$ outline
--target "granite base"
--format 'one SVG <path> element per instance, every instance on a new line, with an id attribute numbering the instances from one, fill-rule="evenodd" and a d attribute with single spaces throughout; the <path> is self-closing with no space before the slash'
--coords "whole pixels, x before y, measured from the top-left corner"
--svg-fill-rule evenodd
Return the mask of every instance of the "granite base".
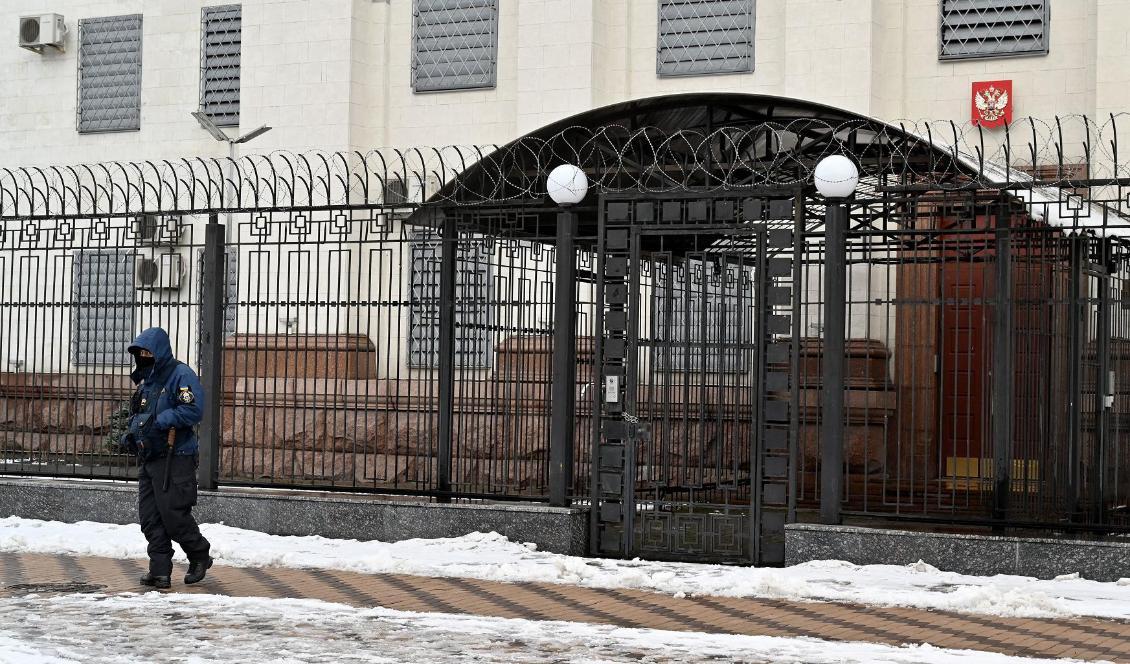
<path id="1" fill-rule="evenodd" d="M 880 564 L 907 565 L 922 560 L 942 570 L 975 575 L 1011 574 L 1047 579 L 1064 574 L 1079 573 L 1083 578 L 1100 581 L 1113 581 L 1130 576 L 1130 541 L 1035 538 L 908 531 L 848 526 L 834 526 L 810 524 L 788 524 L 786 528 L 786 565 L 793 565 L 809 561 L 834 559 L 859 564 Z"/>

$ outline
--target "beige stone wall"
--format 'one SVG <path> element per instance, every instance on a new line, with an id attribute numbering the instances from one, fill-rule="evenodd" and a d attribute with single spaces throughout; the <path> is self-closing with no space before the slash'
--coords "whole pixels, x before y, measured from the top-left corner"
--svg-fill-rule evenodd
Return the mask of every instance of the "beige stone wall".
<path id="1" fill-rule="evenodd" d="M 656 75 L 657 17 L 656 0 L 500 0 L 496 86 L 489 89 L 416 94 L 411 85 L 412 2 L 408 0 L 244 0 L 241 108 L 244 130 L 266 123 L 275 129 L 242 149 L 248 152 L 367 149 L 384 146 L 500 144 L 546 124 L 605 104 L 657 95 L 703 91 L 728 91 L 798 97 L 892 120 L 925 118 L 968 126 L 971 82 L 1005 77 L 1014 80 L 1015 117 L 1084 114 L 1098 119 L 1130 109 L 1130 73 L 1125 65 L 1130 25 L 1130 4 L 1124 0 L 1073 0 L 1052 5 L 1048 56 L 938 61 L 938 0 L 757 0 L 754 72 L 742 74 L 662 78 Z M 0 166 L 226 155 L 226 147 L 212 140 L 189 115 L 198 102 L 200 8 L 217 0 L 6 0 L 0 6 Z M 76 130 L 77 29 L 79 19 L 139 12 L 144 15 L 141 131 L 79 135 Z M 65 53 L 35 54 L 16 47 L 17 16 L 44 11 L 62 12 L 70 32 Z M 397 316 L 349 312 L 332 321 L 324 312 L 298 324 L 298 332 L 368 329 L 402 343 L 407 325 Z M 387 261 L 378 276 L 360 262 L 351 265 L 350 278 L 357 290 L 403 296 L 402 280 L 407 272 L 398 259 Z M 307 292 L 310 274 L 284 274 L 285 299 L 342 294 Z M 161 294 L 182 328 L 193 326 L 188 313 L 171 305 L 188 297 L 196 282 L 190 279 L 178 295 Z M 1069 161 L 1081 158 L 1080 123 L 1065 125 Z M 859 314 L 852 321 L 866 328 L 852 332 L 882 338 L 874 328 L 880 318 Z M 258 332 L 284 331 L 276 311 Z M 61 298 L 69 293 L 66 269 L 55 283 Z M 39 370 L 61 370 L 67 361 L 60 355 Z M 985 135 L 990 153 L 1001 140 L 1000 130 Z M 243 263 L 244 279 L 252 279 L 254 266 Z M 67 328 L 65 313 L 57 324 Z"/>
<path id="2" fill-rule="evenodd" d="M 386 146 L 501 143 L 548 123 L 607 103 L 664 94 L 710 91 L 760 93 L 808 99 L 884 118 L 968 121 L 972 81 L 1010 77 L 1015 85 L 1016 116 L 1074 114 L 1102 117 L 1130 107 L 1125 54 L 1130 25 L 1130 5 L 1120 0 L 1074 0 L 1052 6 L 1048 56 L 938 61 L 938 4 L 936 0 L 761 0 L 756 3 L 755 72 L 742 74 L 661 78 L 656 75 L 657 15 L 656 0 L 500 0 L 497 83 L 492 89 L 416 94 L 411 89 L 412 2 L 385 0 L 248 0 L 244 1 L 242 108 L 244 129 L 266 123 L 276 128 L 245 150 L 364 149 Z M 9 40 L 0 51 L 0 81 L 19 94 L 0 97 L 0 153 L 5 164 L 75 163 L 109 159 L 133 160 L 173 155 L 222 155 L 226 151 L 203 132 L 188 115 L 198 104 L 199 8 L 216 0 L 61 0 L 46 5 L 36 0 L 7 0 L 0 5 L 0 40 Z M 77 27 L 79 19 L 139 12 L 144 15 L 142 124 L 141 131 L 79 135 L 75 129 Z M 64 13 L 70 33 L 67 52 L 38 55 L 16 47 L 16 17 L 44 10 Z"/>

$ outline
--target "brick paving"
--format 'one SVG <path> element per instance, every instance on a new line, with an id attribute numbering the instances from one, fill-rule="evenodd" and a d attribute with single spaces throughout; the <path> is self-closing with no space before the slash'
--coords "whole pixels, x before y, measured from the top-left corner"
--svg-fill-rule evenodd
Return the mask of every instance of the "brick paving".
<path id="1" fill-rule="evenodd" d="M 538 583 L 503 583 L 461 578 L 439 578 L 384 574 L 372 575 L 326 570 L 214 567 L 203 584 L 187 587 L 178 582 L 184 566 L 177 569 L 172 592 L 222 594 L 227 596 L 316 599 L 362 607 L 378 607 L 417 612 L 440 612 L 538 620 L 557 620 L 682 631 L 791 637 L 796 636 L 897 645 L 926 642 L 938 647 L 976 650 L 1031 657 L 1065 657 L 1130 662 L 1130 622 L 1092 619 L 1062 620 L 1013 619 L 901 608 L 826 603 L 716 597 L 677 597 L 635 590 L 611 590 Z M 0 597 L 28 593 L 23 584 L 78 583 L 98 584 L 105 593 L 140 591 L 136 578 L 146 571 L 146 561 L 60 555 L 0 553 Z"/>

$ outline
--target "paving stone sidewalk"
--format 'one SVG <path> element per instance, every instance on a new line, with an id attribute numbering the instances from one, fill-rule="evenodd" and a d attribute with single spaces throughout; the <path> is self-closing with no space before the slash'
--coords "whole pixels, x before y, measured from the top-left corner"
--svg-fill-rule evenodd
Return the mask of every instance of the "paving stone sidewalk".
<path id="1" fill-rule="evenodd" d="M 230 596 L 316 599 L 362 607 L 383 607 L 405 611 L 460 613 L 509 618 L 570 621 L 667 630 L 827 639 L 892 644 L 929 643 L 937 647 L 976 650 L 1031 657 L 1066 657 L 1130 662 L 1130 622 L 1090 619 L 1068 620 L 1013 619 L 919 610 L 830 603 L 712 597 L 676 597 L 643 591 L 598 589 L 543 583 L 502 583 L 460 578 L 441 578 L 400 575 L 370 575 L 326 570 L 214 567 L 203 584 L 187 587 L 180 584 L 183 566 L 175 570 L 172 592 L 221 594 Z M 0 553 L 0 597 L 45 590 L 44 584 L 93 583 L 108 593 L 140 591 L 135 579 L 146 571 L 146 561 L 60 555 Z"/>

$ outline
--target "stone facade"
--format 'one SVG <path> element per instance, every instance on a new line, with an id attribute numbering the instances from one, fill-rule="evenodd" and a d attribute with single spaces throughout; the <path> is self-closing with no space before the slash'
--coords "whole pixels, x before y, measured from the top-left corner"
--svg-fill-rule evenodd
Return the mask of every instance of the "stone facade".
<path id="1" fill-rule="evenodd" d="M 811 100 L 885 119 L 969 120 L 971 83 L 980 80 L 1013 79 L 1016 117 L 1082 114 L 1098 119 L 1130 108 L 1130 86 L 1123 56 L 1130 27 L 1130 6 L 1120 0 L 1078 0 L 1051 11 L 1048 55 L 939 61 L 938 56 L 939 10 L 936 0 L 824 0 L 756 1 L 754 67 L 751 73 L 660 78 L 656 75 L 657 15 L 655 0 L 500 0 L 496 84 L 490 89 L 414 94 L 411 79 L 412 2 L 373 0 L 243 0 L 241 120 L 245 130 L 266 123 L 275 129 L 243 149 L 258 152 L 285 149 L 363 150 L 385 146 L 496 144 L 576 113 L 620 101 L 674 93 L 721 91 L 777 95 Z M 8 47 L 0 51 L 0 80 L 21 94 L 0 99 L 0 147 L 8 164 L 49 164 L 191 156 L 225 156 L 226 148 L 206 135 L 189 115 L 198 105 L 200 7 L 215 4 L 209 0 L 6 0 L 0 7 L 0 25 L 16 26 L 18 16 L 48 11 L 63 13 L 70 32 L 66 52 L 39 55 L 15 47 L 15 27 L 7 33 Z M 77 24 L 81 18 L 143 13 L 142 110 L 140 131 L 80 135 L 75 131 Z"/>

